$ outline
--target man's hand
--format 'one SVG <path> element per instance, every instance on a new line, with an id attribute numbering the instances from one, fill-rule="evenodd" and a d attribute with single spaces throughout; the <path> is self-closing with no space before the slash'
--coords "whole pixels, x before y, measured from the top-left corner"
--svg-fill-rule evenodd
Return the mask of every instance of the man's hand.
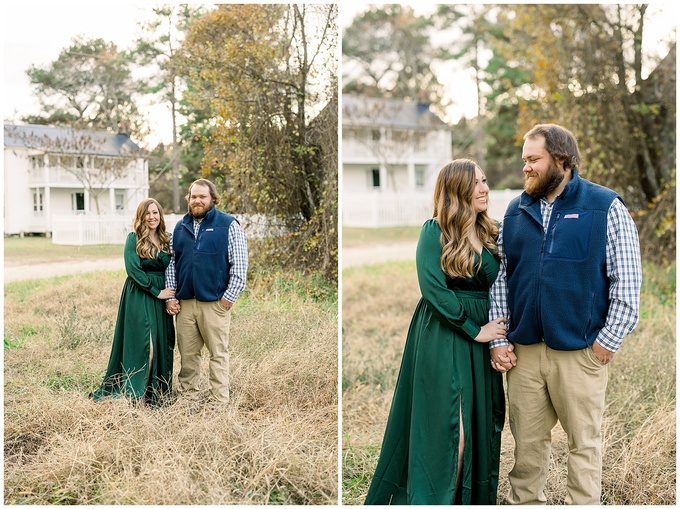
<path id="1" fill-rule="evenodd" d="M 223 297 L 220 299 L 220 303 L 227 311 L 231 310 L 232 305 L 234 304 Z"/>
<path id="2" fill-rule="evenodd" d="M 592 350 L 594 354 L 597 358 L 603 364 L 608 364 L 613 357 L 615 353 L 608 350 L 602 346 L 596 341 L 592 344 Z"/>
<path id="3" fill-rule="evenodd" d="M 166 310 L 168 314 L 173 315 L 173 316 L 178 314 L 179 313 L 181 309 L 180 305 L 179 300 L 172 300 L 166 302 Z"/>
<path id="4" fill-rule="evenodd" d="M 492 367 L 497 371 L 504 373 L 511 369 L 512 367 L 516 366 L 517 358 L 513 351 L 515 346 L 511 343 L 509 344 L 496 347 L 490 350 L 491 360 Z"/>

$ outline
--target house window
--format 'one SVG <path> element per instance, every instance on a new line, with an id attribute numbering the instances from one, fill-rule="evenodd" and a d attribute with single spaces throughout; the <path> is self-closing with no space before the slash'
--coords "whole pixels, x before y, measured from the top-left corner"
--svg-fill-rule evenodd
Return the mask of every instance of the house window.
<path id="1" fill-rule="evenodd" d="M 374 189 L 379 189 L 380 187 L 380 172 L 378 168 L 374 168 L 370 170 L 371 178 L 371 187 Z"/>
<path id="2" fill-rule="evenodd" d="M 44 166 L 44 157 L 42 156 L 31 156 L 31 165 L 32 169 L 43 168 Z"/>
<path id="3" fill-rule="evenodd" d="M 420 132 L 415 132 L 414 135 L 414 144 L 415 150 L 426 150 L 428 147 L 427 142 L 426 133 Z"/>
<path id="4" fill-rule="evenodd" d="M 125 200 L 125 196 L 124 192 L 116 192 L 115 195 L 115 207 L 116 211 L 122 211 L 124 210 Z"/>
<path id="5" fill-rule="evenodd" d="M 61 160 L 60 156 L 51 154 L 48 157 L 48 162 L 49 166 L 53 168 L 61 166 Z"/>
<path id="6" fill-rule="evenodd" d="M 82 156 L 77 156 L 76 159 L 76 168 L 81 169 L 83 169 L 85 166 L 85 158 Z"/>
<path id="7" fill-rule="evenodd" d="M 36 189 L 35 189 L 33 193 L 33 208 L 34 212 L 42 212 L 43 210 L 43 194 L 40 190 Z"/>
<path id="8" fill-rule="evenodd" d="M 381 138 L 381 133 L 379 129 L 372 129 L 371 134 L 373 142 L 374 141 L 379 141 Z"/>
<path id="9" fill-rule="evenodd" d="M 77 212 L 85 210 L 85 200 L 84 193 L 72 193 L 72 210 Z"/>
<path id="10" fill-rule="evenodd" d="M 415 171 L 415 185 L 417 189 L 423 189 L 425 186 L 425 168 L 422 166 L 416 166 Z"/>
<path id="11" fill-rule="evenodd" d="M 411 135 L 409 131 L 397 130 L 393 130 L 391 134 L 392 134 L 392 141 L 404 147 L 408 147 L 412 143 L 411 139 Z"/>

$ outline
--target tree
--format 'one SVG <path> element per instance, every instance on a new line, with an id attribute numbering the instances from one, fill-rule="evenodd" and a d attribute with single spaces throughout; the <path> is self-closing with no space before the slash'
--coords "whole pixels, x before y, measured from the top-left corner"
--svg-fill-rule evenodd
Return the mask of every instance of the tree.
<path id="1" fill-rule="evenodd" d="M 206 142 L 202 166 L 204 174 L 217 175 L 223 185 L 227 206 L 250 216 L 263 215 L 290 234 L 286 251 L 281 251 L 282 239 L 277 240 L 279 253 L 302 266 L 317 267 L 326 272 L 337 270 L 337 230 L 326 223 L 328 207 L 337 207 L 337 184 L 328 180 L 337 177 L 337 169 L 328 169 L 319 157 L 320 147 L 315 144 L 310 126 L 316 117 L 316 129 L 337 129 L 329 116 L 320 116 L 325 106 L 337 100 L 335 47 L 337 43 L 337 5 L 267 5 L 223 5 L 202 17 L 187 34 L 181 63 L 192 86 L 186 97 L 194 107 L 211 111 L 214 128 Z M 335 243 L 331 253 L 319 253 Z M 323 235 L 334 235 L 328 239 L 322 239 Z"/>
<path id="2" fill-rule="evenodd" d="M 674 36 L 668 50 L 669 58 L 656 63 L 658 72 L 643 80 L 643 35 L 648 5 L 520 5 L 502 14 L 507 27 L 506 36 L 514 43 L 506 55 L 531 74 L 528 84 L 514 90 L 519 103 L 519 133 L 524 132 L 535 123 L 553 121 L 567 126 L 578 137 L 584 158 L 583 171 L 590 179 L 619 191 L 636 218 L 641 231 L 654 231 L 663 236 L 665 245 L 674 252 L 675 204 L 664 214 L 652 213 L 661 204 L 668 208 L 669 200 L 660 198 L 675 194 L 675 87 L 667 84 L 676 73 Z M 650 92 L 659 88 L 659 80 L 667 82 L 661 94 Z M 650 227 L 644 224 L 648 219 L 656 223 Z"/>
<path id="3" fill-rule="evenodd" d="M 143 30 L 144 36 L 138 39 L 133 54 L 137 63 L 148 68 L 152 67 L 153 71 L 143 83 L 143 92 L 156 95 L 170 106 L 172 129 L 172 148 L 170 159 L 172 170 L 170 177 L 172 188 L 171 210 L 178 213 L 180 209 L 180 148 L 178 128 L 178 104 L 181 98 L 182 80 L 182 72 L 173 64 L 187 28 L 200 16 L 203 9 L 183 5 L 167 6 L 152 8 L 155 18 L 139 24 Z"/>
<path id="4" fill-rule="evenodd" d="M 458 29 L 461 33 L 461 37 L 456 38 L 455 45 L 448 44 L 440 49 L 440 58 L 444 60 L 457 60 L 467 65 L 473 70 L 477 95 L 477 117 L 475 121 L 475 158 L 482 168 L 487 168 L 484 138 L 485 122 L 485 99 L 482 91 L 483 69 L 481 54 L 483 50 L 483 42 L 485 33 L 488 29 L 489 23 L 485 15 L 485 7 L 480 5 L 469 5 L 445 4 L 439 5 L 434 16 L 435 26 L 441 31 L 445 30 Z"/>
<path id="5" fill-rule="evenodd" d="M 412 101 L 442 105 L 443 87 L 439 82 L 432 66 L 437 56 L 436 52 L 430 41 L 431 19 L 415 15 L 412 7 L 398 4 L 389 4 L 379 7 L 372 7 L 356 18 L 344 32 L 342 41 L 343 67 L 343 93 L 354 93 L 375 97 L 408 98 Z"/>
<path id="6" fill-rule="evenodd" d="M 116 133 L 121 126 L 127 126 L 128 132 L 140 136 L 144 131 L 144 125 L 133 96 L 136 89 L 129 67 L 129 62 L 125 54 L 119 51 L 114 43 L 108 43 L 101 39 L 88 40 L 78 37 L 73 39 L 71 46 L 61 51 L 57 60 L 44 67 L 31 66 L 27 72 L 43 111 L 40 115 L 28 117 L 23 120 L 30 123 L 71 126 L 82 129 L 101 129 Z"/>

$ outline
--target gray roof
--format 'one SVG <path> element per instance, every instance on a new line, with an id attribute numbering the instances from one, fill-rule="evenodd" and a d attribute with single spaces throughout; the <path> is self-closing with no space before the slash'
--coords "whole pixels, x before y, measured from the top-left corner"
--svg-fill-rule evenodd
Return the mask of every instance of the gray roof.
<path id="1" fill-rule="evenodd" d="M 449 129 L 448 125 L 443 122 L 437 115 L 430 110 L 428 104 L 414 102 L 402 99 L 394 99 L 376 98 L 343 94 L 342 103 L 343 125 L 350 126 L 377 127 L 383 126 L 390 127 L 418 129 Z"/>
<path id="2" fill-rule="evenodd" d="M 120 133 L 116 134 L 101 130 L 97 131 L 40 125 L 18 125 L 4 124 L 4 147 L 27 147 L 48 152 L 90 154 L 113 156 L 120 155 L 122 151 L 128 154 L 141 150 L 139 146 L 131 140 L 128 135 Z"/>

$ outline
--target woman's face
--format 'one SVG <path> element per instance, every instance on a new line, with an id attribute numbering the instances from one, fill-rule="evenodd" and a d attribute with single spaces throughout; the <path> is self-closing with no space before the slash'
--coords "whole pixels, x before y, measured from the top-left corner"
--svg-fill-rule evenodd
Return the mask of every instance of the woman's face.
<path id="1" fill-rule="evenodd" d="M 488 210 L 488 202 L 489 188 L 486 177 L 480 168 L 476 166 L 476 180 L 475 187 L 472 198 L 472 203 L 474 210 L 478 213 Z"/>
<path id="2" fill-rule="evenodd" d="M 144 221 L 146 226 L 152 231 L 156 230 L 160 222 L 160 213 L 158 208 L 155 203 L 151 203 L 148 207 L 146 213 Z"/>

